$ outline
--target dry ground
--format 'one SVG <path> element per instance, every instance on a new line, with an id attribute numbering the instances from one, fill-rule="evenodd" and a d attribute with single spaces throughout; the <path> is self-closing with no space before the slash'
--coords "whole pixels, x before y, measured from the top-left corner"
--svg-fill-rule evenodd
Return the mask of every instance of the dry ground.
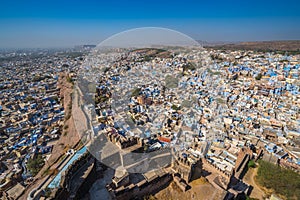
<path id="1" fill-rule="evenodd" d="M 62 134 L 59 139 L 53 147 L 52 153 L 50 157 L 47 161 L 44 166 L 41 170 L 36 176 L 31 184 L 27 186 L 25 193 L 19 199 L 27 199 L 28 193 L 35 188 L 36 188 L 45 180 L 46 176 L 50 173 L 54 173 L 57 171 L 56 169 L 68 149 L 73 148 L 80 142 L 80 138 L 77 132 L 74 123 L 72 115 L 66 122 L 65 120 L 64 126 L 67 125 L 68 127 L 67 129 L 63 129 Z M 61 88 L 60 93 L 60 97 L 63 98 L 63 103 L 65 111 L 66 116 L 69 111 L 69 104 L 72 103 L 70 94 L 72 93 L 73 87 L 72 83 L 67 82 L 66 77 L 66 73 L 61 73 L 59 79 L 58 83 L 58 87 Z M 67 131 L 67 133 L 64 132 Z"/>
<path id="2" fill-rule="evenodd" d="M 160 200 L 180 200 L 185 199 L 206 200 L 218 200 L 220 199 L 221 191 L 213 187 L 203 175 L 203 171 L 202 171 L 197 167 L 194 174 L 192 178 L 193 181 L 188 184 L 192 187 L 188 190 L 189 191 L 184 192 L 177 186 L 175 182 L 171 182 L 171 184 L 167 187 L 156 194 L 155 195 L 156 198 Z"/>
<path id="3" fill-rule="evenodd" d="M 215 189 L 211 184 L 207 182 L 207 181 L 204 177 L 198 178 L 200 179 L 195 180 L 190 183 L 191 189 L 185 192 L 181 191 L 177 185 L 173 182 L 166 188 L 155 194 L 155 197 L 160 200 L 179 200 L 185 199 L 206 200 L 210 199 L 214 200 L 218 200 L 219 199 L 220 191 Z"/>
<path id="4" fill-rule="evenodd" d="M 249 168 L 243 179 L 244 182 L 251 185 L 253 188 L 253 189 L 250 195 L 251 198 L 261 199 L 265 199 L 265 195 L 266 196 L 264 192 L 259 185 L 258 186 L 255 180 L 255 175 L 256 177 L 258 167 L 255 168 Z"/>

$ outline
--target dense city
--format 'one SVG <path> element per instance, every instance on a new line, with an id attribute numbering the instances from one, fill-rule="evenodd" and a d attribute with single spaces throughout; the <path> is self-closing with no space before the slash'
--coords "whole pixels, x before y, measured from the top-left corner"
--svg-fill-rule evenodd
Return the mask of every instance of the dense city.
<path id="1" fill-rule="evenodd" d="M 175 199 L 182 195 L 189 199 L 298 199 L 300 195 L 299 184 L 300 160 L 300 55 L 273 51 L 227 50 L 212 48 L 187 48 L 175 53 L 167 49 L 142 48 L 124 52 L 120 49 L 91 58 L 92 45 L 85 45 L 73 49 L 61 50 L 1 51 L 0 94 L 0 198 L 8 199 L 97 199 L 101 197 L 107 199 Z M 270 185 L 267 179 L 277 176 L 278 180 L 284 180 L 281 173 L 293 178 L 286 189 L 282 189 L 286 183 L 278 181 L 277 189 Z M 269 173 L 267 178 L 263 176 L 263 170 L 274 168 L 274 174 Z"/>

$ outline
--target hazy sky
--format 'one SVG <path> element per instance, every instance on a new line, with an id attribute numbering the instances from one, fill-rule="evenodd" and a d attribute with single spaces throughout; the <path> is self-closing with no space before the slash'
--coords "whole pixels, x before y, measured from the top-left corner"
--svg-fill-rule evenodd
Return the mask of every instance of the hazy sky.
<path id="1" fill-rule="evenodd" d="M 170 28 L 184 33 L 197 40 L 214 41 L 246 41 L 269 40 L 300 40 L 300 0 L 286 0 L 284 1 L 254 0 L 246 2 L 242 0 L 237 1 L 229 0 L 222 0 L 206 1 L 202 2 L 198 0 L 171 1 L 155 0 L 150 1 L 134 0 L 119 1 L 81 0 L 66 1 L 50 0 L 41 1 L 31 0 L 15 0 L 9 1 L 1 2 L 0 11 L 0 48 L 13 47 L 70 47 L 80 44 L 97 44 L 109 36 L 128 29 L 140 27 L 161 27 Z"/>

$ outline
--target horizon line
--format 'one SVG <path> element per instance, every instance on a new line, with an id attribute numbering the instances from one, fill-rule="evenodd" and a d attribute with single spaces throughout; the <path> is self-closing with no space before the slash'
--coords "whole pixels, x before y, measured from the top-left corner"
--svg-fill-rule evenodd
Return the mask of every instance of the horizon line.
<path id="1" fill-rule="evenodd" d="M 267 42 L 300 42 L 300 39 L 287 39 L 269 40 L 250 40 L 236 41 L 218 40 L 213 41 L 201 40 L 196 39 L 195 41 L 199 42 L 200 45 L 202 43 L 203 46 L 212 44 L 217 46 L 220 45 L 233 44 L 237 44 L 247 42 L 262 42 L 260 43 Z M 97 44 L 93 43 L 85 43 L 81 44 L 74 44 L 63 46 L 58 46 L 32 47 L 0 47 L 0 50 L 22 50 L 29 49 L 27 50 L 42 49 L 74 49 L 74 48 L 86 45 L 96 45 L 97 47 Z M 99 42 L 100 43 L 103 41 Z"/>

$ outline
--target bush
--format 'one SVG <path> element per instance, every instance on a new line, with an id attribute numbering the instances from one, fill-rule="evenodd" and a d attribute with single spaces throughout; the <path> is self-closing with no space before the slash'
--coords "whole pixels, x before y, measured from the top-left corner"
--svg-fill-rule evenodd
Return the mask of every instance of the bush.
<path id="1" fill-rule="evenodd" d="M 188 100 L 183 100 L 181 104 L 182 107 L 189 108 L 192 106 L 192 102 Z M 180 107 L 179 108 L 180 110 Z"/>
<path id="2" fill-rule="evenodd" d="M 96 97 L 95 102 L 95 104 L 104 103 L 108 101 L 110 99 L 106 96 L 98 96 L 100 97 Z"/>
<path id="3" fill-rule="evenodd" d="M 43 176 L 51 174 L 50 173 L 50 168 L 49 167 L 43 172 Z"/>
<path id="4" fill-rule="evenodd" d="M 246 196 L 246 200 L 257 200 L 259 199 L 248 197 L 250 196 Z"/>
<path id="5" fill-rule="evenodd" d="M 262 74 L 260 73 L 254 78 L 257 80 L 261 80 L 262 76 Z"/>
<path id="6" fill-rule="evenodd" d="M 73 85 L 73 81 L 71 77 L 67 76 L 66 78 L 67 82 L 72 83 Z"/>
<path id="7" fill-rule="evenodd" d="M 191 70 L 192 71 L 196 69 L 195 65 L 189 62 L 183 66 L 183 71 Z"/>
<path id="8" fill-rule="evenodd" d="M 50 188 L 47 187 L 44 191 L 44 196 L 47 198 L 49 198 L 51 194 L 51 192 L 52 192 Z"/>
<path id="9" fill-rule="evenodd" d="M 147 200 L 156 200 L 157 198 L 155 196 L 151 195 L 147 196 L 146 196 L 142 199 Z"/>
<path id="10" fill-rule="evenodd" d="M 176 110 L 180 110 L 180 107 L 177 106 L 173 104 L 171 107 L 172 109 L 178 111 Z"/>
<path id="11" fill-rule="evenodd" d="M 133 97 L 137 97 L 139 94 L 141 90 L 140 88 L 137 88 L 133 89 L 131 96 Z"/>
<path id="12" fill-rule="evenodd" d="M 68 106 L 68 109 L 71 110 L 72 110 L 72 106 L 71 102 Z"/>
<path id="13" fill-rule="evenodd" d="M 269 188 L 273 189 L 276 193 L 284 196 L 289 199 L 300 199 L 300 175 L 292 170 L 288 169 L 281 168 L 281 167 L 271 163 L 261 160 L 259 162 L 259 166 L 257 175 L 257 179 L 258 183 L 267 188 Z"/>
<path id="14" fill-rule="evenodd" d="M 179 80 L 178 78 L 171 75 L 167 75 L 165 78 L 165 87 L 169 89 L 176 88 L 178 87 Z"/>
<path id="15" fill-rule="evenodd" d="M 40 170 L 43 167 L 44 163 L 45 163 L 43 157 L 42 159 L 42 155 L 39 154 L 35 159 L 30 158 L 28 161 L 27 166 L 28 170 L 31 172 L 32 176 L 35 176 Z"/>
<path id="16" fill-rule="evenodd" d="M 36 75 L 34 76 L 32 81 L 35 82 L 36 82 L 40 81 L 44 79 L 42 76 Z"/>
<path id="17" fill-rule="evenodd" d="M 67 114 L 65 117 L 65 121 L 67 121 L 69 118 L 70 120 L 71 114 Z"/>
<path id="18" fill-rule="evenodd" d="M 35 100 L 32 96 L 28 96 L 28 98 L 27 96 L 25 100 L 28 102 Z"/>
<path id="19" fill-rule="evenodd" d="M 57 96 L 56 96 L 52 98 L 54 99 L 52 100 L 55 100 L 58 104 L 59 100 Z"/>
<path id="20" fill-rule="evenodd" d="M 255 166 L 256 166 L 254 161 L 252 160 L 251 159 L 248 163 L 248 168 L 255 168 Z"/>
<path id="21" fill-rule="evenodd" d="M 145 56 L 144 56 L 143 60 L 144 62 L 148 62 L 152 60 L 152 57 L 147 55 Z"/>
<path id="22" fill-rule="evenodd" d="M 109 71 L 110 69 L 111 68 L 107 67 L 103 69 L 104 74 L 105 73 Z"/>

